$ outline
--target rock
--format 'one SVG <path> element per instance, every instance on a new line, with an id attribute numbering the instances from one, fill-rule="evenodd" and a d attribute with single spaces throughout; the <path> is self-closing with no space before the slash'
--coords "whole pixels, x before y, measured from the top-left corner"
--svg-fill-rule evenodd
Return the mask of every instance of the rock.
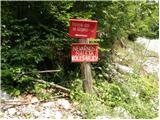
<path id="1" fill-rule="evenodd" d="M 15 113 L 19 116 L 22 114 L 19 112 Z"/>
<path id="2" fill-rule="evenodd" d="M 23 106 L 20 111 L 22 112 L 20 113 L 24 115 L 25 114 L 31 113 L 31 110 L 33 110 L 33 107 L 32 109 L 26 108 L 28 107 Z"/>
<path id="3" fill-rule="evenodd" d="M 111 118 L 108 116 L 97 116 L 96 119 L 100 119 L 109 120 Z"/>
<path id="4" fill-rule="evenodd" d="M 8 111 L 5 111 L 3 115 L 3 118 L 7 118 L 8 116 Z"/>
<path id="5" fill-rule="evenodd" d="M 158 98 L 160 97 L 156 96 L 158 97 L 155 97 L 151 99 L 150 98 L 150 102 L 152 105 L 153 106 L 152 109 L 157 112 L 159 111 L 159 99 Z"/>
<path id="6" fill-rule="evenodd" d="M 27 107 L 23 108 L 24 115 L 25 114 L 31 114 L 35 112 L 35 106 L 31 104 L 30 103 Z"/>
<path id="7" fill-rule="evenodd" d="M 8 114 L 12 116 L 13 115 L 16 113 L 16 109 L 15 108 L 12 108 L 8 109 Z"/>
<path id="8" fill-rule="evenodd" d="M 148 50 L 150 50 L 148 51 L 145 51 L 144 54 L 146 56 L 148 56 L 150 53 L 149 51 L 152 51 L 156 53 L 158 53 L 158 50 L 160 43 L 159 39 L 149 39 L 140 37 L 138 38 L 137 38 L 136 42 L 142 45 Z M 157 72 L 158 74 L 158 58 L 154 57 L 151 57 L 147 58 L 147 59 L 143 64 L 143 68 L 149 73 L 153 73 Z"/>
<path id="9" fill-rule="evenodd" d="M 56 102 L 65 109 L 67 110 L 71 108 L 71 106 L 69 102 L 67 102 L 69 101 L 64 99 L 60 99 Z"/>
<path id="10" fill-rule="evenodd" d="M 82 113 L 79 111 L 77 111 L 77 115 L 81 115 Z"/>
<path id="11" fill-rule="evenodd" d="M 121 65 L 117 63 L 115 63 L 115 65 L 119 72 L 133 74 L 134 73 L 133 70 L 134 69 L 127 66 Z"/>
<path id="12" fill-rule="evenodd" d="M 53 102 L 46 102 L 48 103 L 43 103 L 42 107 L 43 106 L 44 107 L 54 107 L 55 105 L 55 103 Z"/>
<path id="13" fill-rule="evenodd" d="M 54 111 L 50 110 L 52 109 L 47 108 L 41 112 L 41 116 L 44 118 L 52 118 L 50 117 L 54 116 Z"/>
<path id="14" fill-rule="evenodd" d="M 62 117 L 62 113 L 58 111 L 55 111 L 55 119 L 61 119 Z"/>
<path id="15" fill-rule="evenodd" d="M 132 97 L 139 97 L 139 93 L 133 92 L 131 94 Z"/>
<path id="16" fill-rule="evenodd" d="M 121 107 L 116 107 L 113 109 L 117 112 L 121 112 L 125 111 L 125 109 Z"/>
<path id="17" fill-rule="evenodd" d="M 63 119 L 61 118 L 72 119 L 77 118 L 82 119 L 75 113 L 74 115 L 74 112 L 76 112 L 75 108 L 70 104 L 68 100 L 64 99 L 58 99 L 57 101 L 53 101 L 49 102 L 35 104 L 21 105 L 14 108 L 11 108 L 3 112 L 4 113 L 2 117 L 6 119 L 14 118 L 17 119 L 23 119 L 27 117 L 27 118 L 38 119 L 47 119 L 45 118 L 54 119 Z M 30 101 L 33 103 L 38 102 L 40 101 L 35 97 L 31 97 Z M 19 100 L 18 98 L 15 100 Z M 80 112 L 79 113 L 80 115 Z"/>
<path id="18" fill-rule="evenodd" d="M 0 90 L 1 96 L 1 100 L 7 100 L 11 99 L 11 96 L 8 94 L 6 94 L 8 93 L 2 90 Z"/>
<path id="19" fill-rule="evenodd" d="M 4 115 L 5 114 L 0 111 L 0 117 L 1 119 Z"/>
<path id="20" fill-rule="evenodd" d="M 41 113 L 37 111 L 36 111 L 32 114 L 36 117 L 40 116 Z"/>
<path id="21" fill-rule="evenodd" d="M 134 52 L 133 49 L 129 48 L 126 50 L 131 54 L 135 53 Z"/>
<path id="22" fill-rule="evenodd" d="M 37 103 L 39 101 L 37 97 L 33 97 L 31 100 L 31 103 Z"/>
<path id="23" fill-rule="evenodd" d="M 72 120 L 70 119 L 74 119 L 74 117 L 70 115 L 69 116 L 68 114 L 67 119 Z"/>
<path id="24" fill-rule="evenodd" d="M 131 119 L 131 116 L 129 112 L 128 111 L 127 112 L 125 108 L 121 107 L 116 107 L 115 106 L 114 111 L 119 113 L 120 114 L 124 116 L 122 116 L 125 120 L 125 118 L 130 119 Z"/>
<path id="25" fill-rule="evenodd" d="M 143 64 L 143 68 L 149 73 L 158 73 L 158 66 L 157 59 L 156 59 L 153 57 L 149 57 Z"/>

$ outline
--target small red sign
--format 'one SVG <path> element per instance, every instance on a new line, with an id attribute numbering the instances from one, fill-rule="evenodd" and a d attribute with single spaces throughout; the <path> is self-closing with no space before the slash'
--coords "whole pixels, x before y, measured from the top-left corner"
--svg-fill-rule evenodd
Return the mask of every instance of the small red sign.
<path id="1" fill-rule="evenodd" d="M 92 44 L 78 43 L 74 43 L 70 46 L 72 46 L 72 53 L 71 51 L 72 58 L 72 62 L 97 62 L 98 60 L 98 44 Z"/>
<path id="2" fill-rule="evenodd" d="M 69 36 L 72 38 L 96 38 L 96 31 L 97 21 L 95 20 L 88 20 L 74 19 L 70 19 L 69 23 L 70 21 Z"/>

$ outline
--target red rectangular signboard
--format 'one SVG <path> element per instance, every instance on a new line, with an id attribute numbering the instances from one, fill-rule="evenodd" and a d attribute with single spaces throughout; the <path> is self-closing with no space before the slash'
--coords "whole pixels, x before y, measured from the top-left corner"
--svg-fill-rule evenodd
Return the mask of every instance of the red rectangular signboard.
<path id="1" fill-rule="evenodd" d="M 72 62 L 97 62 L 98 60 L 98 44 L 92 44 L 78 43 L 74 43 L 70 46 L 72 46 L 72 53 L 71 51 L 72 58 Z"/>
<path id="2" fill-rule="evenodd" d="M 97 21 L 95 20 L 88 20 L 74 19 L 70 19 L 69 23 L 70 21 L 69 36 L 72 38 L 96 38 L 96 33 Z"/>

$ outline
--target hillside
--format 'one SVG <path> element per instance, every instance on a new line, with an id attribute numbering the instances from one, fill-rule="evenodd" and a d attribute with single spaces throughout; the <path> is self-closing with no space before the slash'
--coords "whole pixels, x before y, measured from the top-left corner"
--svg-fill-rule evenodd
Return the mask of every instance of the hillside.
<path id="1" fill-rule="evenodd" d="M 59 119 L 62 118 L 66 119 L 75 118 L 89 119 L 100 118 L 119 118 L 150 119 L 158 117 L 158 78 L 157 71 L 158 59 L 157 48 L 158 44 L 157 40 L 159 33 L 159 17 L 158 13 L 159 7 L 157 1 L 67 1 L 2 1 L 1 4 L 1 92 L 1 111 L 0 116 L 4 118 L 55 118 Z M 140 44 L 145 42 L 145 46 Z M 83 61 L 81 64 L 79 58 Z M 87 59 L 91 60 L 86 62 Z"/>

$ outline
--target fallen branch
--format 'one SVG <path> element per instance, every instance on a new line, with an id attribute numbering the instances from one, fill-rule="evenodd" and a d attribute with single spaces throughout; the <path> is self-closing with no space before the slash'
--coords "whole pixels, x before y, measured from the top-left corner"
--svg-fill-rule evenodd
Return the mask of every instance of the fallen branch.
<path id="1" fill-rule="evenodd" d="M 5 105 L 26 105 L 31 104 L 31 103 L 5 103 Z M 32 103 L 32 104 L 33 104 L 34 103 Z"/>
<path id="2" fill-rule="evenodd" d="M 19 78 L 23 76 L 24 75 L 30 74 L 33 73 L 49 73 L 56 72 L 60 72 L 62 70 L 45 70 L 43 71 L 36 71 L 28 72 L 24 72 L 17 74 L 17 78 Z"/>
<path id="3" fill-rule="evenodd" d="M 4 101 L 8 102 L 28 102 L 25 100 L 18 100 L 11 99 L 7 100 Z"/>
<path id="4" fill-rule="evenodd" d="M 120 39 L 120 44 L 122 48 L 126 48 L 127 47 L 125 43 L 124 44 L 123 40 Z"/>
<path id="5" fill-rule="evenodd" d="M 37 71 L 37 73 L 45 73 L 56 72 L 60 72 L 62 70 L 45 70 L 43 71 Z M 34 72 L 27 72 L 27 74 L 32 73 Z"/>
<path id="6" fill-rule="evenodd" d="M 48 84 L 58 89 L 60 89 L 65 92 L 69 93 L 70 91 L 70 90 L 64 87 L 53 83 L 47 82 L 43 80 L 39 79 L 34 79 L 35 81 L 40 83 L 47 84 Z"/>
<path id="7" fill-rule="evenodd" d="M 4 102 L 2 106 L 1 104 L 1 108 L 4 112 L 5 111 L 10 108 L 17 107 L 17 106 L 26 105 L 38 103 L 43 101 L 45 100 L 41 100 L 34 102 L 22 101 L 18 100 L 20 101 L 10 100 L 5 100 L 5 104 Z"/>

